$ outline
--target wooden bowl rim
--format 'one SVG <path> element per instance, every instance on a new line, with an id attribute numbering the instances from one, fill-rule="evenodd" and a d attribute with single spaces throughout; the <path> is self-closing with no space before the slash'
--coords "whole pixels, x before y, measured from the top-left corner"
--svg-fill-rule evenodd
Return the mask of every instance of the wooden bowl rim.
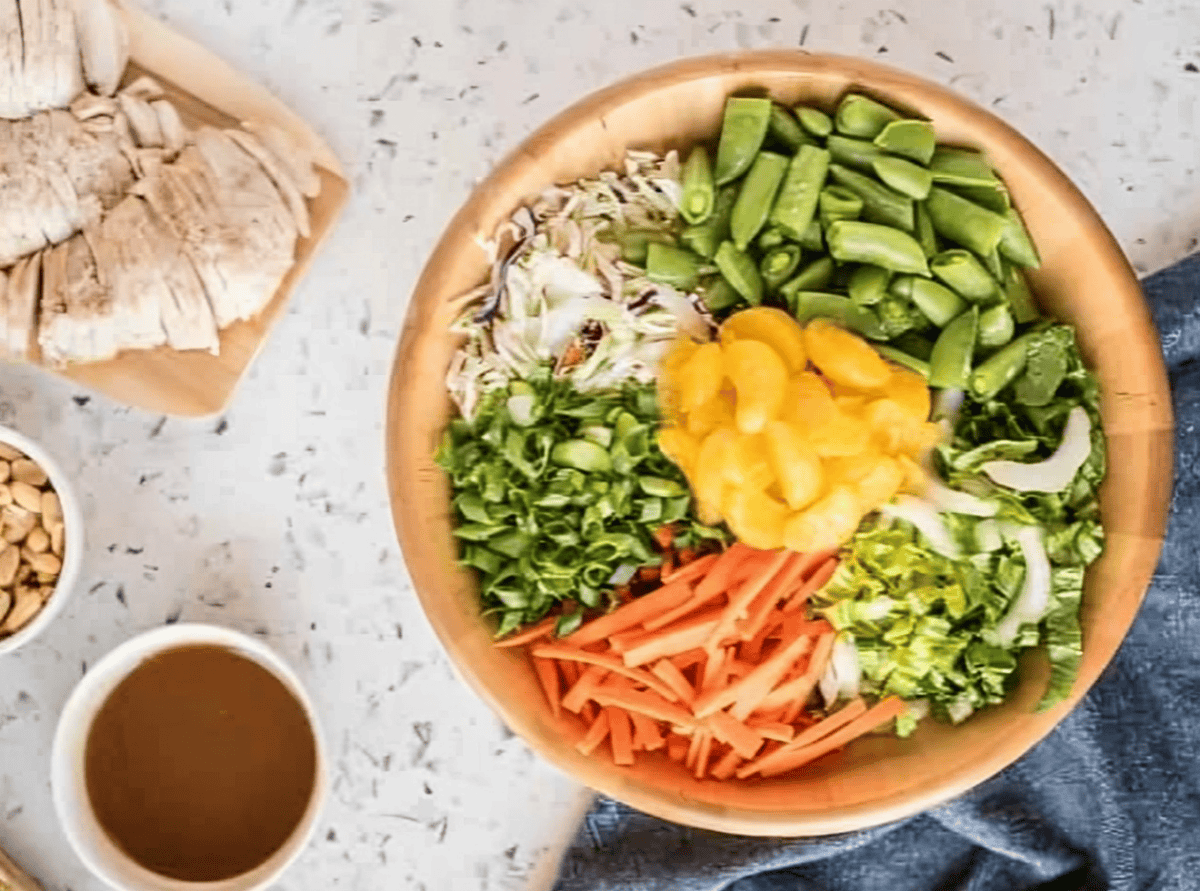
<path id="1" fill-rule="evenodd" d="M 1126 300 L 1137 294 L 1150 332 L 1155 332 L 1135 275 L 1117 242 L 1083 194 L 1049 157 L 1001 119 L 945 86 L 899 69 L 855 57 L 795 50 L 752 50 L 682 58 L 629 76 L 589 94 L 550 119 L 514 148 L 474 190 L 446 227 L 414 287 L 393 362 L 385 426 L 387 478 L 394 524 L 401 547 L 417 547 L 419 529 L 406 530 L 402 495 L 414 495 L 391 446 L 405 416 L 401 371 L 406 354 L 422 339 L 417 296 L 440 289 L 453 256 L 480 234 L 473 221 L 483 218 L 540 162 L 535 147 L 551 143 L 647 92 L 732 73 L 813 76 L 835 74 L 861 84 L 869 92 L 886 92 L 890 81 L 920 85 L 928 101 L 953 107 L 961 123 L 980 135 L 980 142 L 1002 142 L 1021 147 L 1044 183 L 1088 231 L 1114 280 L 1124 280 Z M 992 750 L 989 756 L 952 773 L 924 790 L 903 790 L 887 798 L 832 811 L 797 814 L 721 806 L 642 788 L 593 763 L 583 769 L 530 732 L 530 725 L 493 692 L 471 665 L 457 661 L 454 640 L 444 618 L 432 609 L 429 594 L 412 585 L 458 676 L 540 755 L 590 788 L 662 819 L 702 829 L 754 836 L 811 837 L 868 828 L 911 816 L 954 798 L 1005 769 L 1043 739 L 1084 696 L 1117 650 L 1138 612 L 1152 575 L 1153 563 L 1147 568 L 1139 565 L 1125 583 L 1137 589 L 1127 615 L 1121 615 L 1121 635 L 1068 700 L 1046 714 L 1049 718 Z M 1147 382 L 1147 395 L 1160 401 L 1157 423 L 1135 432 L 1166 437 L 1168 463 L 1173 462 L 1172 420 L 1166 372 L 1159 352 L 1153 380 Z M 1154 530 L 1165 530 L 1170 500 L 1169 484 L 1150 522 Z M 1153 542 L 1156 556 L 1163 536 L 1157 532 L 1143 536 Z M 503 207 L 501 219 L 516 206 Z"/>

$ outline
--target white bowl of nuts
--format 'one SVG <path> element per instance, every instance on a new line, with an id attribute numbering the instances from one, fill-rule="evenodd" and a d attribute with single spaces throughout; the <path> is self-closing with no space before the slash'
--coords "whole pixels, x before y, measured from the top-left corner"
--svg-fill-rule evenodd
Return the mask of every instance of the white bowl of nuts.
<path id="1" fill-rule="evenodd" d="M 75 492 L 61 467 L 43 448 L 15 430 L 0 426 L 0 655 L 15 650 L 41 632 L 61 609 L 78 578 L 83 554 L 82 514 Z"/>

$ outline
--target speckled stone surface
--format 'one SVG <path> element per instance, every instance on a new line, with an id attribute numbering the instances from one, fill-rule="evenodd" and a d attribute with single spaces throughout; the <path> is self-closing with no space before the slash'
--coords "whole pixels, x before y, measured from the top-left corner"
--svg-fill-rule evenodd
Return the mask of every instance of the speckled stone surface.
<path id="1" fill-rule="evenodd" d="M 283 889 L 517 889 L 548 886 L 555 853 L 574 829 L 587 795 L 531 755 L 454 676 L 412 595 L 390 523 L 384 491 L 382 421 L 386 378 L 409 291 L 438 233 L 478 178 L 532 128 L 586 92 L 634 71 L 683 55 L 745 47 L 787 46 L 871 56 L 950 85 L 1002 115 L 1056 160 L 1098 207 L 1139 271 L 1151 271 L 1190 252 L 1200 231 L 1200 190 L 1194 141 L 1200 80 L 1200 6 L 1180 0 L 890 2 L 799 0 L 581 3 L 576 0 L 257 0 L 155 0 L 150 9 L 271 88 L 315 125 L 348 165 L 355 191 L 349 210 L 226 414 L 209 422 L 180 422 L 130 410 L 31 370 L 0 368 L 0 419 L 39 439 L 59 456 L 83 492 L 90 541 L 81 583 L 67 609 L 39 641 L 0 662 L 0 843 L 53 889 L 99 890 L 66 845 L 49 798 L 48 751 L 58 710 L 86 666 L 135 632 L 172 620 L 211 620 L 259 635 L 297 667 L 322 713 L 333 759 L 333 794 L 312 846 L 277 886 Z"/>

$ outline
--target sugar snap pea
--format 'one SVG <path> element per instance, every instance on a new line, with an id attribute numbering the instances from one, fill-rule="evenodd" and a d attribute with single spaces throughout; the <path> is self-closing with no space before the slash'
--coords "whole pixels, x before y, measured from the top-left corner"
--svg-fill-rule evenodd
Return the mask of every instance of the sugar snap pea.
<path id="1" fill-rule="evenodd" d="M 937 326 L 942 328 L 966 309 L 966 304 L 957 294 L 939 283 L 923 277 L 909 275 L 897 277 L 889 290 L 911 300 L 927 319 Z"/>
<path id="2" fill-rule="evenodd" d="M 787 165 L 786 174 L 770 212 L 770 221 L 798 240 L 813 220 L 816 212 L 819 194 L 824 183 L 830 162 L 830 155 L 827 150 L 810 145 L 804 145 Z"/>
<path id="3" fill-rule="evenodd" d="M 736 185 L 730 185 L 722 188 L 717 192 L 712 213 L 703 223 L 685 228 L 680 236 L 680 241 L 695 252 L 708 259 L 713 258 L 721 242 L 729 236 L 730 217 L 738 192 Z"/>
<path id="4" fill-rule="evenodd" d="M 714 173 L 715 182 L 719 186 L 733 181 L 749 169 L 760 149 L 767 133 L 772 103 L 769 99 L 748 97 L 729 97 L 725 105 Z"/>
<path id="5" fill-rule="evenodd" d="M 1001 181 L 997 180 L 993 185 L 976 184 L 972 185 L 960 185 L 952 187 L 957 194 L 996 213 L 1005 214 L 1011 205 L 1011 200 L 1007 189 Z"/>
<path id="6" fill-rule="evenodd" d="M 776 197 L 789 165 L 788 157 L 775 153 L 764 151 L 757 154 L 739 190 L 730 219 L 731 236 L 738 249 L 744 251 L 765 223 L 776 202 Z"/>
<path id="7" fill-rule="evenodd" d="M 851 276 L 848 286 L 848 292 L 852 300 L 856 303 L 863 306 L 874 305 L 880 302 L 887 291 L 892 272 L 882 267 L 868 264 L 863 264 L 856 269 Z"/>
<path id="8" fill-rule="evenodd" d="M 768 125 L 768 135 L 776 142 L 783 146 L 791 153 L 795 153 L 802 145 L 814 143 L 812 139 L 804 130 L 789 110 L 782 106 L 773 103 L 771 108 Z"/>
<path id="9" fill-rule="evenodd" d="M 868 173 L 872 173 L 874 161 L 886 156 L 883 150 L 870 141 L 834 134 L 826 140 L 825 147 L 829 150 L 833 162 Z"/>
<path id="10" fill-rule="evenodd" d="M 879 344 L 874 347 L 882 357 L 892 362 L 919 374 L 928 380 L 930 372 L 930 366 L 928 362 L 918 358 L 887 344 Z"/>
<path id="11" fill-rule="evenodd" d="M 858 219 L 861 215 L 863 207 L 863 201 L 852 191 L 832 183 L 821 190 L 818 202 L 818 216 L 822 227 L 826 227 L 835 220 L 842 219 Z"/>
<path id="12" fill-rule="evenodd" d="M 980 255 L 986 254 L 998 245 L 1007 223 L 1005 217 L 988 210 L 948 190 L 934 186 L 925 202 L 926 207 L 934 228 L 940 235 L 965 247 Z"/>
<path id="13" fill-rule="evenodd" d="M 836 183 L 848 189 L 860 197 L 863 202 L 863 218 L 869 221 L 891 226 L 911 233 L 914 228 L 913 200 L 898 193 L 873 179 L 839 164 L 830 164 L 829 173 Z"/>
<path id="14" fill-rule="evenodd" d="M 938 145 L 929 163 L 930 170 L 935 182 L 961 186 L 985 185 L 994 187 L 998 180 L 994 172 L 982 154 L 977 151 Z"/>
<path id="15" fill-rule="evenodd" d="M 835 267 L 832 259 L 826 255 L 814 260 L 800 270 L 798 274 L 780 287 L 780 294 L 788 300 L 789 304 L 793 302 L 796 294 L 802 291 L 819 291 L 829 286 L 835 272 Z"/>
<path id="16" fill-rule="evenodd" d="M 940 251 L 938 239 L 924 202 L 918 202 L 914 208 L 914 220 L 915 236 L 928 258 Z"/>
<path id="17" fill-rule="evenodd" d="M 835 114 L 835 126 L 840 133 L 868 139 L 872 139 L 880 133 L 888 123 L 898 120 L 901 116 L 892 109 L 864 95 L 856 93 L 848 93 L 840 102 Z"/>
<path id="18" fill-rule="evenodd" d="M 830 319 L 872 340 L 886 340 L 886 334 L 877 316 L 870 308 L 857 305 L 847 297 L 837 294 L 818 291 L 803 290 L 796 293 L 791 303 L 792 314 L 803 324 L 817 318 Z"/>
<path id="19" fill-rule="evenodd" d="M 767 252 L 785 243 L 787 238 L 782 229 L 776 226 L 768 225 L 761 230 L 755 240 L 755 245 L 760 251 Z"/>
<path id="20" fill-rule="evenodd" d="M 889 122 L 874 139 L 875 144 L 888 153 L 903 156 L 923 165 L 928 165 L 936 148 L 936 135 L 931 123 L 921 120 L 906 119 Z"/>
<path id="21" fill-rule="evenodd" d="M 828 137 L 833 132 L 833 122 L 829 115 L 817 108 L 801 105 L 793 109 L 802 126 L 808 133 L 815 137 L 822 138 Z"/>
<path id="22" fill-rule="evenodd" d="M 720 272 L 734 289 L 748 302 L 753 305 L 761 305 L 763 293 L 763 282 L 756 264 L 750 256 L 736 247 L 732 241 L 724 241 L 717 250 L 714 260 Z"/>
<path id="23" fill-rule="evenodd" d="M 689 155 L 681 171 L 681 191 L 680 212 L 686 222 L 693 225 L 702 224 L 711 214 L 715 204 L 715 189 L 710 161 L 706 149 L 701 145 L 697 145 Z"/>
<path id="24" fill-rule="evenodd" d="M 892 342 L 892 346 L 927 363 L 931 357 L 934 344 L 931 340 L 915 332 L 907 332 L 898 337 Z"/>
<path id="25" fill-rule="evenodd" d="M 802 256 L 801 248 L 796 244 L 783 244 L 770 250 L 764 257 L 759 267 L 765 288 L 769 291 L 774 291 L 787 281 L 794 273 L 798 267 Z"/>
<path id="26" fill-rule="evenodd" d="M 882 182 L 893 189 L 913 199 L 922 200 L 928 196 L 932 183 L 932 176 L 927 169 L 906 159 L 882 155 L 873 161 L 873 170 Z"/>
<path id="27" fill-rule="evenodd" d="M 1040 316 L 1023 272 L 1019 267 L 1008 267 L 1006 271 L 1004 286 L 1006 300 L 1018 324 L 1023 324 L 1036 320 Z"/>
<path id="28" fill-rule="evenodd" d="M 621 258 L 627 262 L 642 266 L 646 263 L 649 243 L 673 244 L 669 234 L 656 229 L 645 229 L 633 228 L 621 231 L 618 237 L 618 242 L 621 252 Z"/>
<path id="29" fill-rule="evenodd" d="M 978 325 L 978 307 L 972 306 L 969 310 L 961 314 L 944 327 L 936 341 L 929 362 L 930 367 L 929 384 L 933 387 L 962 389 L 966 387 L 970 378 Z"/>
<path id="30" fill-rule="evenodd" d="M 742 297 L 723 275 L 718 275 L 711 278 L 701 291 L 700 295 L 702 300 L 709 311 L 715 313 L 727 309 L 743 301 Z"/>
<path id="31" fill-rule="evenodd" d="M 1001 253 L 1012 262 L 1022 266 L 1037 268 L 1040 264 L 1040 258 L 1023 222 L 1015 208 L 1010 207 L 1004 214 L 1005 224 L 998 246 Z"/>
<path id="32" fill-rule="evenodd" d="M 1006 305 L 1002 303 L 990 307 L 981 312 L 979 319 L 979 329 L 977 333 L 977 344 L 981 347 L 987 349 L 995 349 L 1007 344 L 1013 337 L 1015 330 L 1013 317 Z"/>
<path id="33" fill-rule="evenodd" d="M 908 233 L 883 225 L 861 221 L 837 220 L 830 224 L 825 234 L 830 254 L 840 262 L 868 263 L 897 273 L 908 273 L 929 274 L 929 266 L 920 245 Z"/>
<path id="34" fill-rule="evenodd" d="M 968 251 L 961 249 L 951 249 L 939 253 L 929 260 L 930 271 L 963 298 L 973 303 L 991 303 L 1003 298 L 997 283 L 974 255 Z"/>
<path id="35" fill-rule="evenodd" d="M 825 250 L 825 246 L 822 226 L 819 221 L 814 219 L 809 224 L 804 230 L 799 239 L 799 242 L 802 248 L 807 251 L 820 252 Z"/>
<path id="36" fill-rule="evenodd" d="M 988 272 L 998 283 L 1004 279 L 1004 262 L 997 248 L 979 258 Z"/>
<path id="37" fill-rule="evenodd" d="M 680 247 L 654 242 L 648 245 L 646 264 L 646 278 L 686 291 L 694 290 L 704 269 L 704 259 Z"/>
<path id="38" fill-rule="evenodd" d="M 977 367 L 970 376 L 969 384 L 971 394 L 980 401 L 990 400 L 1020 375 L 1025 366 L 1028 353 L 1028 344 L 1036 334 L 1031 332 L 1014 340 L 991 356 Z"/>

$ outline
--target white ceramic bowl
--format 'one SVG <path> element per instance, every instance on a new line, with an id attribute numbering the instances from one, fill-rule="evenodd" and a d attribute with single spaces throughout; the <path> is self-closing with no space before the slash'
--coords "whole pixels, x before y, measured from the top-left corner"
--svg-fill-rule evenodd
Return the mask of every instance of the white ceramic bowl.
<path id="1" fill-rule="evenodd" d="M 92 873 L 120 891 L 260 891 L 274 882 L 305 848 L 315 828 L 328 791 L 328 767 L 322 731 L 314 708 L 298 677 L 276 653 L 257 640 L 236 631 L 210 625 L 185 623 L 156 628 L 124 642 L 97 662 L 78 683 L 61 712 L 51 752 L 52 795 L 59 821 L 73 849 Z M 281 848 L 254 870 L 228 879 L 212 882 L 187 882 L 163 876 L 138 865 L 112 842 L 96 819 L 88 797 L 85 776 L 85 748 L 92 721 L 114 688 L 145 660 L 164 651 L 193 644 L 222 646 L 256 662 L 281 681 L 300 703 L 313 731 L 316 744 L 316 776 L 312 795 L 299 824 Z"/>
<path id="2" fill-rule="evenodd" d="M 44 470 L 61 503 L 65 529 L 62 568 L 53 592 L 41 609 L 28 623 L 10 636 L 0 639 L 0 655 L 12 652 L 38 635 L 61 610 L 75 587 L 79 577 L 84 549 L 84 527 L 81 508 L 74 487 L 59 463 L 38 444 L 26 436 L 11 428 L 0 426 L 0 441 L 22 452 Z"/>

